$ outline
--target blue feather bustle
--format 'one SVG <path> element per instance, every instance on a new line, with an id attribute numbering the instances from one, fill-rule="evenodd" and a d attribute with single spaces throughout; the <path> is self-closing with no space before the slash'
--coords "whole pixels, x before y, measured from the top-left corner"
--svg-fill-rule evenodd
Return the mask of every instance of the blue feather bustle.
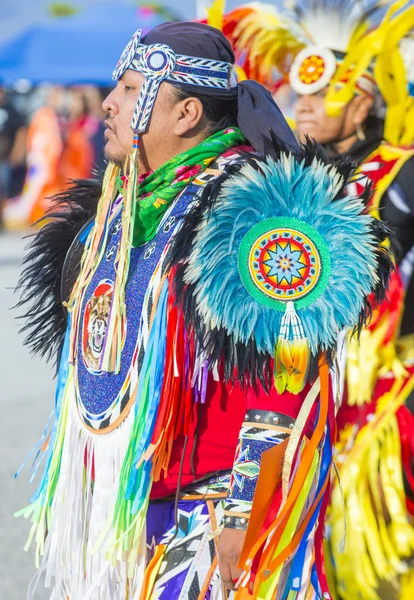
<path id="1" fill-rule="evenodd" d="M 240 243 L 253 225 L 272 217 L 294 217 L 311 225 L 322 235 L 330 251 L 332 268 L 330 281 L 323 294 L 308 308 L 298 309 L 313 355 L 335 344 L 339 331 L 356 323 L 365 299 L 377 280 L 376 269 L 375 240 L 370 236 L 369 228 L 372 217 L 366 213 L 362 200 L 345 197 L 332 203 L 342 180 L 336 170 L 316 162 L 310 168 L 296 162 L 293 156 L 285 156 L 279 163 L 267 158 L 259 171 L 249 165 L 241 169 L 240 173 L 224 183 L 217 203 L 203 221 L 195 241 L 195 249 L 186 268 L 185 282 L 197 284 L 196 294 L 199 314 L 203 317 L 208 328 L 220 327 L 234 332 L 235 342 L 247 343 L 253 336 L 259 351 L 272 354 L 280 328 L 283 314 L 258 303 L 245 289 L 236 268 Z"/>
<path id="2" fill-rule="evenodd" d="M 253 384 L 258 379 L 267 387 L 270 382 L 271 362 L 284 314 L 257 301 L 244 286 L 238 270 L 239 249 L 243 239 L 252 228 L 267 219 L 285 217 L 298 219 L 318 232 L 328 247 L 331 265 L 329 280 L 322 293 L 309 305 L 296 309 L 303 326 L 314 363 L 323 352 L 331 362 L 339 333 L 344 329 L 353 329 L 364 321 L 369 312 L 368 297 L 373 290 L 382 295 L 390 269 L 389 260 L 381 244 L 386 234 L 385 228 L 369 214 L 365 198 L 350 198 L 343 187 L 352 168 L 343 165 L 335 166 L 329 163 L 322 152 L 315 153 L 315 146 L 310 143 L 298 154 L 281 151 L 265 158 L 251 158 L 237 171 L 222 178 L 215 190 L 205 190 L 210 194 L 209 209 L 204 206 L 198 215 L 193 215 L 181 230 L 187 234 L 185 264 L 178 276 L 178 293 L 183 304 L 188 326 L 195 330 L 199 342 L 215 361 L 223 360 L 227 376 L 231 378 L 235 369 L 239 377 L 244 374 Z M 176 245 L 184 243 L 182 237 Z M 180 259 L 184 258 L 182 249 Z"/>

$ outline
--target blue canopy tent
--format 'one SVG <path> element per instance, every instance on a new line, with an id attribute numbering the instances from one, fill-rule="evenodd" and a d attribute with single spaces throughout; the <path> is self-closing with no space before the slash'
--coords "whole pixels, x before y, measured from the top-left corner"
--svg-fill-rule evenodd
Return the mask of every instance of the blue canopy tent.
<path id="1" fill-rule="evenodd" d="M 148 31 L 158 24 L 166 20 L 165 16 L 147 8 L 140 8 L 118 3 L 110 3 L 92 6 L 83 13 L 68 17 L 58 18 L 44 24 L 35 25 L 27 29 L 0 47 L 0 79 L 6 82 L 25 78 L 35 84 L 47 82 L 66 85 L 79 84 L 111 85 L 111 72 L 128 40 L 138 28 Z"/>

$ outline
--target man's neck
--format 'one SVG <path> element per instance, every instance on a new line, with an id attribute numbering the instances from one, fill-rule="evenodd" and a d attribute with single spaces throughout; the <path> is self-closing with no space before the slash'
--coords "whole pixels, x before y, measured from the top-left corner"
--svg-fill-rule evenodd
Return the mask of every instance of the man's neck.
<path id="1" fill-rule="evenodd" d="M 342 140 L 332 143 L 332 147 L 337 154 L 341 155 L 349 152 L 358 139 L 357 134 L 355 133 L 350 136 Z"/>
<path id="2" fill-rule="evenodd" d="M 140 149 L 139 172 L 140 175 L 144 174 L 150 171 L 154 171 L 167 163 L 172 159 L 194 148 L 204 141 L 208 136 L 204 132 L 195 136 L 179 138 L 175 139 L 174 144 L 166 144 L 164 148 L 160 149 L 158 156 L 153 157 L 149 161 L 146 154 L 144 145 L 141 145 Z"/>

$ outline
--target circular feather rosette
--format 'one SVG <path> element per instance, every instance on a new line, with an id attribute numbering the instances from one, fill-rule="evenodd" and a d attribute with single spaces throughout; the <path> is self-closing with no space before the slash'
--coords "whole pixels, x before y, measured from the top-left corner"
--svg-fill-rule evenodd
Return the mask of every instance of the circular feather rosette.
<path id="1" fill-rule="evenodd" d="M 219 338 L 223 331 L 232 337 L 235 347 L 254 345 L 258 352 L 273 355 L 288 302 L 292 302 L 303 327 L 312 355 L 316 356 L 321 352 L 333 347 L 341 330 L 355 327 L 366 307 L 367 297 L 377 284 L 379 240 L 374 233 L 374 219 L 367 211 L 363 199 L 340 196 L 345 180 L 335 167 L 315 158 L 310 164 L 292 155 L 281 154 L 280 159 L 252 160 L 224 182 L 210 209 L 202 212 L 187 260 L 183 280 L 193 298 L 194 315 L 205 343 L 212 349 L 213 337 L 207 332 L 213 332 Z"/>

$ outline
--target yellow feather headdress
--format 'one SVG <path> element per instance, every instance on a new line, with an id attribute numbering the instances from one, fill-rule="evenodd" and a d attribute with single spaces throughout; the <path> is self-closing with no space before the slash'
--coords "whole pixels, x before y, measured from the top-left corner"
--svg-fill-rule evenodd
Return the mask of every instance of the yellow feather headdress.
<path id="1" fill-rule="evenodd" d="M 225 15 L 223 21 L 223 30 L 233 45 L 238 63 L 250 78 L 256 79 L 272 90 L 277 89 L 278 85 L 289 80 L 293 89 L 299 94 L 314 94 L 328 86 L 326 98 L 326 108 L 329 115 L 337 115 L 356 93 L 367 93 L 373 95 L 380 93 L 386 104 L 385 139 L 394 145 L 408 145 L 414 142 L 414 8 L 412 0 L 399 0 L 395 2 L 367 2 L 351 0 L 310 0 L 291 3 L 281 13 L 273 5 L 258 3 L 247 4 Z"/>

